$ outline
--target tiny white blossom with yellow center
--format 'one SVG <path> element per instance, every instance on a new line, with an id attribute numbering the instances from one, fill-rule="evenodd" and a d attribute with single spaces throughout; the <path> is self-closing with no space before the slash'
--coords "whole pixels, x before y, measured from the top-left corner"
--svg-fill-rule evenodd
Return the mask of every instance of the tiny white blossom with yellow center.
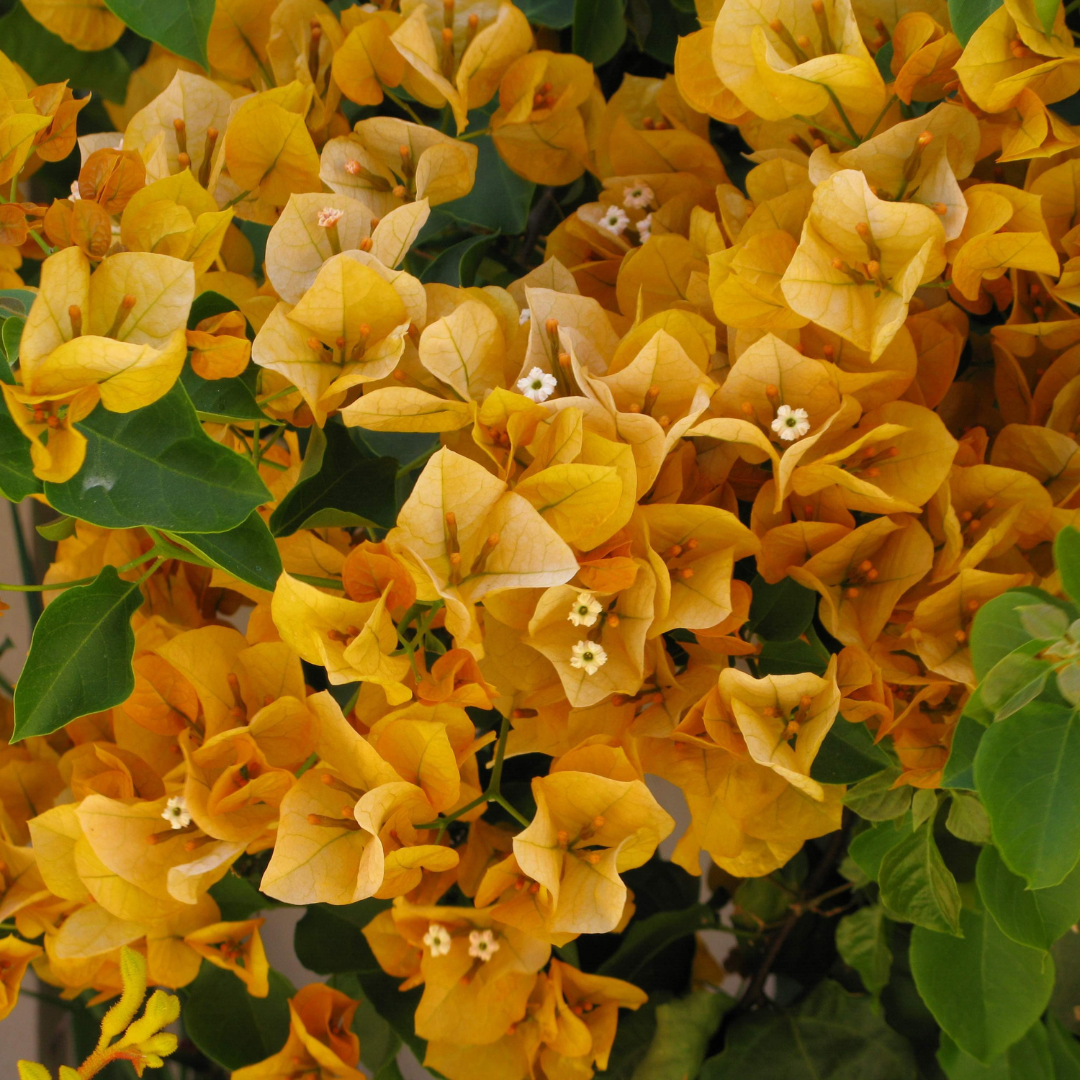
<path id="1" fill-rule="evenodd" d="M 629 217 L 621 207 L 611 206 L 599 220 L 599 226 L 614 235 L 619 236 L 625 231 L 629 224 Z"/>
<path id="2" fill-rule="evenodd" d="M 326 207 L 319 211 L 317 222 L 320 228 L 329 228 L 341 220 L 344 215 L 344 210 L 331 207 Z"/>
<path id="3" fill-rule="evenodd" d="M 470 932 L 469 939 L 469 956 L 488 962 L 492 958 L 493 954 L 499 950 L 500 946 L 494 939 L 493 931 L 489 930 L 479 931 L 475 930 Z"/>
<path id="4" fill-rule="evenodd" d="M 776 417 L 773 421 L 771 427 L 784 441 L 794 441 L 806 435 L 810 429 L 809 416 L 806 410 L 799 408 L 793 409 L 785 404 L 778 408 Z"/>
<path id="5" fill-rule="evenodd" d="M 161 814 L 162 818 L 166 820 L 175 831 L 191 824 L 192 818 L 183 796 L 175 796 L 168 799 L 167 803 Z"/>
<path id="6" fill-rule="evenodd" d="M 598 618 L 603 609 L 602 605 L 588 592 L 581 592 L 574 601 L 569 613 L 568 618 L 573 625 L 590 627 L 596 624 Z"/>
<path id="7" fill-rule="evenodd" d="M 451 936 L 447 928 L 442 924 L 432 922 L 422 941 L 427 946 L 432 956 L 437 957 L 446 955 L 450 952 L 452 944 Z"/>
<path id="8" fill-rule="evenodd" d="M 627 208 L 641 209 L 650 205 L 654 198 L 654 193 L 650 187 L 644 184 L 636 184 L 624 188 L 624 194 L 623 205 Z"/>
<path id="9" fill-rule="evenodd" d="M 580 640 L 572 648 L 572 655 L 570 661 L 571 667 L 582 670 L 589 676 L 593 675 L 606 663 L 608 658 L 605 649 L 598 643 L 586 640 Z"/>
<path id="10" fill-rule="evenodd" d="M 640 242 L 643 244 L 648 241 L 651 237 L 652 214 L 650 213 L 643 218 L 637 223 L 636 228 Z"/>
<path id="11" fill-rule="evenodd" d="M 557 381 L 554 375 L 546 372 L 541 367 L 534 367 L 527 375 L 517 381 L 517 386 L 521 393 L 531 400 L 538 403 L 546 401 L 553 393 L 557 385 Z"/>

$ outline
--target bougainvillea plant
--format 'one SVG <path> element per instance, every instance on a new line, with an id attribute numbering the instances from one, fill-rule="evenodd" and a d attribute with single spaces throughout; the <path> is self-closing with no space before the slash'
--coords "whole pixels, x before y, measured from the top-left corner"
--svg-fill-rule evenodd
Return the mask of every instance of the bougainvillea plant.
<path id="1" fill-rule="evenodd" d="M 1080 366 L 1080 14 L 1071 0 L 415 0 L 83 0 L 16 0 L 0 19 L 0 488 L 10 503 L 25 579 L 0 586 L 36 623 L 25 666 L 0 698 L 0 1020 L 15 1008 L 24 978 L 71 1010 L 79 1051 L 60 1077 L 310 1080 L 426 1075 L 454 1080 L 1075 1080 L 1080 1076 Z M 263 936 L 282 907 L 294 916 L 299 989 L 270 965 Z M 21 1080 L 47 1080 L 46 1065 L 19 1062 Z M 34 578 L 31 539 L 48 569 Z"/>

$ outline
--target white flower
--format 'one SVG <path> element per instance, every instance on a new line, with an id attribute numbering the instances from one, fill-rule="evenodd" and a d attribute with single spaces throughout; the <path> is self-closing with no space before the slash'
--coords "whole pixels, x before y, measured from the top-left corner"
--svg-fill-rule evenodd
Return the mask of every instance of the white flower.
<path id="1" fill-rule="evenodd" d="M 79 184 L 78 180 L 76 180 L 71 183 L 71 200 L 76 201 L 81 199 Z"/>
<path id="2" fill-rule="evenodd" d="M 629 224 L 629 217 L 621 207 L 611 206 L 600 219 L 599 226 L 614 235 L 619 236 L 625 231 Z"/>
<path id="3" fill-rule="evenodd" d="M 773 431 L 779 434 L 780 438 L 785 441 L 794 441 L 806 435 L 810 428 L 809 418 L 807 411 L 801 408 L 793 409 L 785 403 L 778 408 L 776 417 L 773 421 L 771 426 Z"/>
<path id="4" fill-rule="evenodd" d="M 484 962 L 489 962 L 494 953 L 498 951 L 500 946 L 494 939 L 493 931 L 489 930 L 478 931 L 474 930 L 469 933 L 469 956 L 478 958 Z"/>
<path id="5" fill-rule="evenodd" d="M 572 656 L 570 660 L 571 667 L 584 670 L 587 675 L 593 675 L 606 663 L 608 658 L 606 652 L 600 644 L 586 640 L 580 640 L 572 648 Z"/>
<path id="6" fill-rule="evenodd" d="M 650 213 L 643 218 L 637 223 L 636 228 L 640 242 L 643 244 L 651 238 L 652 213 Z"/>
<path id="7" fill-rule="evenodd" d="M 173 830 L 179 830 L 191 824 L 192 818 L 187 808 L 185 800 L 182 796 L 175 796 L 168 799 L 166 806 L 160 816 L 168 822 Z"/>
<path id="8" fill-rule="evenodd" d="M 523 395 L 535 402 L 544 402 L 551 396 L 558 384 L 555 376 L 546 372 L 541 367 L 534 367 L 526 376 L 518 380 L 517 386 Z"/>
<path id="9" fill-rule="evenodd" d="M 519 325 L 523 325 L 531 320 L 531 310 L 528 308 L 523 308 L 519 315 Z"/>
<path id="10" fill-rule="evenodd" d="M 628 208 L 640 209 L 649 206 L 654 198 L 654 192 L 646 184 L 637 184 L 624 188 L 624 194 L 623 205 Z"/>
<path id="11" fill-rule="evenodd" d="M 590 627 L 594 625 L 603 609 L 602 605 L 588 592 L 580 592 L 569 611 L 568 619 L 573 625 Z"/>
<path id="12" fill-rule="evenodd" d="M 432 922 L 423 939 L 424 945 L 428 947 L 432 956 L 436 957 L 446 955 L 450 952 L 452 944 L 451 936 L 447 928 L 441 924 Z"/>
<path id="13" fill-rule="evenodd" d="M 335 225 L 344 215 L 344 211 L 333 207 L 325 207 L 318 212 L 317 224 L 322 228 L 329 228 Z"/>

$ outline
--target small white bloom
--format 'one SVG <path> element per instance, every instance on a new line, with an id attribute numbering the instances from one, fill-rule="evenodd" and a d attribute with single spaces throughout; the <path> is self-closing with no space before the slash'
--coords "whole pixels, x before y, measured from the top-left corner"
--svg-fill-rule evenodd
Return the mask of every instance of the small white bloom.
<path id="1" fill-rule="evenodd" d="M 517 386 L 523 395 L 535 402 L 544 402 L 551 396 L 558 384 L 555 376 L 546 372 L 541 367 L 534 367 L 526 376 L 518 380 Z"/>
<path id="2" fill-rule="evenodd" d="M 322 228 L 329 228 L 337 224 L 344 216 L 344 211 L 333 207 L 325 207 L 318 212 L 317 224 Z"/>
<path id="3" fill-rule="evenodd" d="M 519 315 L 519 325 L 523 325 L 531 320 L 531 310 L 528 308 L 523 308 Z"/>
<path id="4" fill-rule="evenodd" d="M 627 208 L 641 209 L 650 205 L 654 198 L 654 193 L 651 188 L 644 184 L 637 184 L 624 188 L 624 194 L 623 205 Z"/>
<path id="5" fill-rule="evenodd" d="M 809 418 L 807 411 L 801 408 L 793 409 L 785 403 L 778 408 L 776 417 L 773 421 L 771 426 L 773 431 L 779 434 L 780 438 L 785 441 L 794 441 L 806 435 L 810 428 Z"/>
<path id="6" fill-rule="evenodd" d="M 474 930 L 469 933 L 469 956 L 478 958 L 484 962 L 488 962 L 501 946 L 494 940 L 493 932 L 489 930 L 478 931 Z"/>
<path id="7" fill-rule="evenodd" d="M 637 224 L 636 229 L 641 243 L 643 244 L 651 238 L 652 213 L 650 213 L 640 220 Z"/>
<path id="8" fill-rule="evenodd" d="M 600 219 L 599 226 L 614 235 L 619 236 L 625 231 L 629 224 L 629 217 L 621 207 L 611 206 Z"/>
<path id="9" fill-rule="evenodd" d="M 569 611 L 568 619 L 573 625 L 590 627 L 594 625 L 603 609 L 602 605 L 588 592 L 580 592 Z"/>
<path id="10" fill-rule="evenodd" d="M 451 936 L 447 928 L 441 924 L 432 922 L 423 939 L 424 945 L 428 947 L 432 956 L 436 957 L 446 955 L 450 952 L 452 944 Z"/>
<path id="11" fill-rule="evenodd" d="M 172 829 L 178 830 L 188 826 L 193 819 L 187 808 L 185 800 L 181 795 L 169 798 L 161 816 L 164 820 L 168 821 Z"/>
<path id="12" fill-rule="evenodd" d="M 594 675 L 607 661 L 608 657 L 603 647 L 598 643 L 587 640 L 580 640 L 572 648 L 571 667 L 585 671 L 587 675 Z"/>

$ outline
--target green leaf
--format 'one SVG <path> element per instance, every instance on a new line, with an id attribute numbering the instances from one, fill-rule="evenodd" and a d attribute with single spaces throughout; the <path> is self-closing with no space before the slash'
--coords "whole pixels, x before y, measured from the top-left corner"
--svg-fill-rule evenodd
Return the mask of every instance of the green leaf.
<path id="1" fill-rule="evenodd" d="M 974 772 L 978 790 L 991 820 L 993 839 L 1010 870 L 1026 878 L 1031 888 L 1046 888 L 1061 883 L 1080 859 L 1080 717 L 1075 710 L 1051 702 L 1035 701 L 1005 720 L 992 725 L 983 736 L 976 755 Z"/>
<path id="2" fill-rule="evenodd" d="M 185 1033 L 205 1055 L 231 1071 L 261 1061 L 278 1052 L 286 1042 L 290 1024 L 288 998 L 295 992 L 289 982 L 278 972 L 270 970 L 270 994 L 264 998 L 253 998 L 234 974 L 204 961 L 196 980 L 187 987 L 183 1013 Z"/>
<path id="3" fill-rule="evenodd" d="M 724 1016 L 735 1004 L 735 999 L 722 992 L 699 991 L 657 1007 L 656 1013 L 656 1028 L 654 1037 L 644 1058 L 633 1073 L 633 1080 L 668 1080 L 672 1078 L 697 1076 L 704 1060 L 708 1044 Z"/>
<path id="4" fill-rule="evenodd" d="M 1001 4 L 1001 0 L 949 0 L 948 4 L 951 26 L 961 45 L 966 46 L 973 33 Z"/>
<path id="5" fill-rule="evenodd" d="M 984 906 L 994 919 L 1003 933 L 1018 943 L 1046 950 L 1080 920 L 1080 867 L 1075 868 L 1060 884 L 1046 889 L 1030 890 L 1023 879 L 1010 871 L 995 848 L 987 846 L 980 854 L 977 865 L 977 883 Z"/>
<path id="6" fill-rule="evenodd" d="M 1064 636 L 1069 627 L 1070 619 L 1060 607 L 1050 604 L 1033 604 L 1017 608 L 1021 624 L 1031 637 L 1048 640 L 1056 640 Z"/>
<path id="7" fill-rule="evenodd" d="M 363 928 L 380 912 L 390 906 L 388 901 L 369 899 L 351 905 L 335 906 L 320 904 L 310 905 L 302 919 L 297 924 L 294 937 L 294 948 L 298 959 L 307 969 L 323 974 L 336 974 L 366 970 L 380 970 L 362 933 Z"/>
<path id="8" fill-rule="evenodd" d="M 282 570 L 280 555 L 272 535 L 258 512 L 254 510 L 246 520 L 233 529 L 218 533 L 165 533 L 169 538 L 182 545 L 191 549 L 208 563 L 245 582 L 271 593 Z"/>
<path id="9" fill-rule="evenodd" d="M 57 731 L 76 718 L 121 704 L 134 690 L 134 676 L 131 663 L 135 641 L 129 620 L 143 600 L 137 584 L 120 579 L 113 566 L 105 566 L 92 583 L 66 589 L 46 607 L 35 627 L 29 653 L 14 695 L 15 721 L 12 742 Z"/>
<path id="10" fill-rule="evenodd" d="M 813 618 L 818 594 L 787 577 L 775 584 L 768 584 L 758 574 L 751 583 L 752 599 L 747 626 L 747 631 L 758 635 L 768 641 L 793 641 L 802 635 Z"/>
<path id="11" fill-rule="evenodd" d="M 270 517 L 270 529 L 275 537 L 289 536 L 304 527 L 375 525 L 387 528 L 393 526 L 396 513 L 395 484 L 398 463 L 392 458 L 370 458 L 363 453 L 344 426 L 332 422 L 323 429 L 326 442 L 315 471 L 303 476 L 281 501 Z"/>
<path id="12" fill-rule="evenodd" d="M 496 239 L 495 233 L 469 237 L 442 251 L 426 268 L 420 276 L 420 280 L 425 283 L 439 283 L 466 288 L 474 284 L 478 267 L 488 246 Z"/>
<path id="13" fill-rule="evenodd" d="M 1016 943 L 1002 933 L 993 918 L 964 908 L 960 916 L 962 938 L 916 926 L 911 938 L 910 963 L 919 993 L 941 1027 L 966 1052 L 985 1064 L 1019 1040 L 1040 1016 L 1050 998 L 1054 982 L 1054 964 L 1047 953 Z"/>
<path id="14" fill-rule="evenodd" d="M 982 699 L 989 708 L 993 710 L 995 720 L 1003 720 L 1017 712 L 1034 699 L 1042 692 L 1053 669 L 1051 664 L 1026 654 L 1022 648 L 1002 658 L 987 674 L 980 686 Z"/>
<path id="15" fill-rule="evenodd" d="M 623 1011 L 619 1013 L 617 1030 L 607 1069 L 599 1075 L 605 1080 L 631 1080 L 638 1064 L 647 1052 L 656 1030 L 656 1009 L 674 998 L 669 991 L 662 990 L 650 993 L 648 1001 L 640 1008 L 634 1012 Z"/>
<path id="16" fill-rule="evenodd" d="M 625 0 L 574 0 L 572 40 L 572 51 L 598 67 L 612 59 L 622 46 L 627 34 L 627 26 L 624 16 Z"/>
<path id="17" fill-rule="evenodd" d="M 891 916 L 937 931 L 954 934 L 959 932 L 960 895 L 955 879 L 944 863 L 933 836 L 933 821 L 928 819 L 883 855 L 878 876 L 881 902 Z"/>
<path id="18" fill-rule="evenodd" d="M 266 421 L 267 417 L 257 403 L 254 391 L 256 373 L 250 369 L 241 376 L 216 380 L 204 380 L 193 371 L 189 357 L 181 374 L 180 381 L 187 392 L 200 419 L 211 422 L 226 423 L 234 421 Z"/>
<path id="19" fill-rule="evenodd" d="M 239 310 L 235 302 L 226 296 L 213 290 L 204 290 L 194 300 L 190 309 L 187 324 L 187 329 L 192 330 L 196 328 L 199 322 L 211 317 L 233 311 Z"/>
<path id="20" fill-rule="evenodd" d="M 978 611 L 972 624 L 971 651 L 973 667 L 977 678 L 980 682 L 999 661 L 1013 651 L 1030 642 L 1031 636 L 1023 627 L 1019 610 L 1036 602 L 1046 603 L 1061 607 L 1072 619 L 1076 617 L 1075 608 L 1035 588 L 1021 587 L 1002 594 L 985 603 Z"/>
<path id="21" fill-rule="evenodd" d="M 876 881 L 879 876 L 882 862 L 887 853 L 913 834 L 911 814 L 907 813 L 901 818 L 894 821 L 885 821 L 861 832 L 853 838 L 849 846 L 849 856 L 868 878 Z"/>
<path id="22" fill-rule="evenodd" d="M 949 789 L 962 789 L 973 790 L 975 786 L 973 766 L 979 744 L 986 730 L 986 726 L 973 717 L 966 708 L 954 731 L 950 754 L 943 771 L 941 787 Z M 978 689 L 972 697 L 978 697 Z"/>
<path id="23" fill-rule="evenodd" d="M 844 803 L 863 819 L 874 821 L 887 821 L 901 817 L 910 809 L 913 792 L 908 785 L 893 787 L 901 772 L 899 766 L 894 766 L 862 781 L 850 788 L 843 798 Z"/>
<path id="24" fill-rule="evenodd" d="M 772 641 L 764 641 L 757 659 L 759 672 L 762 676 L 767 675 L 779 675 L 800 674 L 808 671 L 821 676 L 826 672 L 828 660 L 810 644 L 802 640 L 786 641 Z"/>
<path id="25" fill-rule="evenodd" d="M 397 1068 L 395 1058 L 402 1044 L 401 1040 L 388 1022 L 380 1015 L 367 997 L 361 993 L 356 995 L 360 1002 L 355 1014 L 352 1029 L 360 1039 L 361 1062 L 370 1069 L 377 1077 L 384 1076 L 388 1077 L 395 1075 L 389 1071 Z"/>
<path id="26" fill-rule="evenodd" d="M 1054 1067 L 1054 1080 L 1080 1080 L 1080 1042 L 1051 1014 L 1046 1021 L 1049 1048 Z"/>
<path id="27" fill-rule="evenodd" d="M 88 438 L 86 460 L 76 476 L 62 484 L 47 483 L 44 488 L 51 505 L 59 511 L 107 528 L 116 529 L 147 525 L 179 532 L 223 532 L 242 524 L 256 507 L 272 497 L 249 461 L 206 436 L 183 387 L 178 384 L 156 403 L 129 413 L 111 413 L 99 405 L 77 428 Z"/>
<path id="28" fill-rule="evenodd" d="M 1000 1056 L 985 1064 L 966 1053 L 951 1040 L 947 1034 L 943 1034 L 936 1058 L 950 1080 L 1034 1080 L 1038 1078 L 1054 1078 L 1054 1067 L 1046 1031 L 1041 1023 L 1036 1022 L 1023 1037 Z"/>
<path id="29" fill-rule="evenodd" d="M 49 522 L 35 526 L 36 530 L 44 539 L 55 542 L 65 539 L 75 534 L 77 525 L 77 519 L 67 516 L 62 516 Z"/>
<path id="30" fill-rule="evenodd" d="M 109 9 L 136 33 L 197 64 L 208 72 L 207 39 L 215 7 L 214 0 L 170 0 L 166 4 L 152 0 L 105 0 Z"/>
<path id="31" fill-rule="evenodd" d="M 1080 603 L 1080 532 L 1074 526 L 1065 526 L 1056 536 L 1054 544 L 1054 564 L 1060 575 L 1065 590 L 1074 601 Z"/>
<path id="32" fill-rule="evenodd" d="M 838 784 L 852 784 L 872 776 L 892 766 L 893 760 L 875 741 L 864 723 L 849 723 L 842 716 L 838 716 L 820 747 L 811 769 L 811 777 L 821 783 Z"/>
<path id="33" fill-rule="evenodd" d="M 945 827 L 956 837 L 967 842 L 982 845 L 991 844 L 991 831 L 989 817 L 980 799 L 974 794 L 959 791 L 955 791 L 952 795 Z"/>
<path id="34" fill-rule="evenodd" d="M 41 481 L 33 474 L 29 441 L 11 418 L 4 399 L 0 396 L 0 494 L 13 503 L 19 502 L 30 494 L 39 493 L 42 489 Z"/>
<path id="35" fill-rule="evenodd" d="M 13 369 L 18 360 L 22 333 L 25 326 L 25 319 L 18 316 L 12 316 L 5 319 L 0 330 L 0 341 L 9 364 Z"/>
<path id="36" fill-rule="evenodd" d="M 7 315 L 27 316 L 37 294 L 29 289 L 17 288 L 15 289 L 0 289 L 0 311 Z"/>
<path id="37" fill-rule="evenodd" d="M 521 9 L 531 23 L 549 27 L 555 29 L 564 29 L 572 24 L 574 15 L 574 0 L 520 0 L 517 6 Z"/>
<path id="38" fill-rule="evenodd" d="M 264 895 L 249 881 L 231 871 L 209 888 L 209 893 L 218 905 L 221 913 L 221 919 L 225 921 L 240 921 L 249 918 L 257 912 L 266 908 L 278 906 L 278 902 Z"/>
<path id="39" fill-rule="evenodd" d="M 598 969 L 599 974 L 629 981 L 654 958 L 674 942 L 703 930 L 715 929 L 719 926 L 715 911 L 706 905 L 697 904 L 683 910 L 659 912 L 646 918 L 632 922 L 618 948 Z"/>
<path id="40" fill-rule="evenodd" d="M 835 939 L 837 950 L 843 962 L 858 972 L 865 988 L 870 992 L 876 1003 L 881 991 L 888 983 L 893 959 L 890 947 L 890 925 L 883 909 L 880 905 L 864 907 L 841 919 L 837 926 Z"/>
<path id="41" fill-rule="evenodd" d="M 838 983 L 825 979 L 795 1008 L 779 1014 L 763 1012 L 747 1016 L 730 1024 L 723 1053 L 707 1060 L 699 1075 L 701 1080 L 881 1080 L 916 1080 L 916 1063 L 908 1041 L 891 1029 L 873 1010 L 868 998 L 848 994 Z"/>

